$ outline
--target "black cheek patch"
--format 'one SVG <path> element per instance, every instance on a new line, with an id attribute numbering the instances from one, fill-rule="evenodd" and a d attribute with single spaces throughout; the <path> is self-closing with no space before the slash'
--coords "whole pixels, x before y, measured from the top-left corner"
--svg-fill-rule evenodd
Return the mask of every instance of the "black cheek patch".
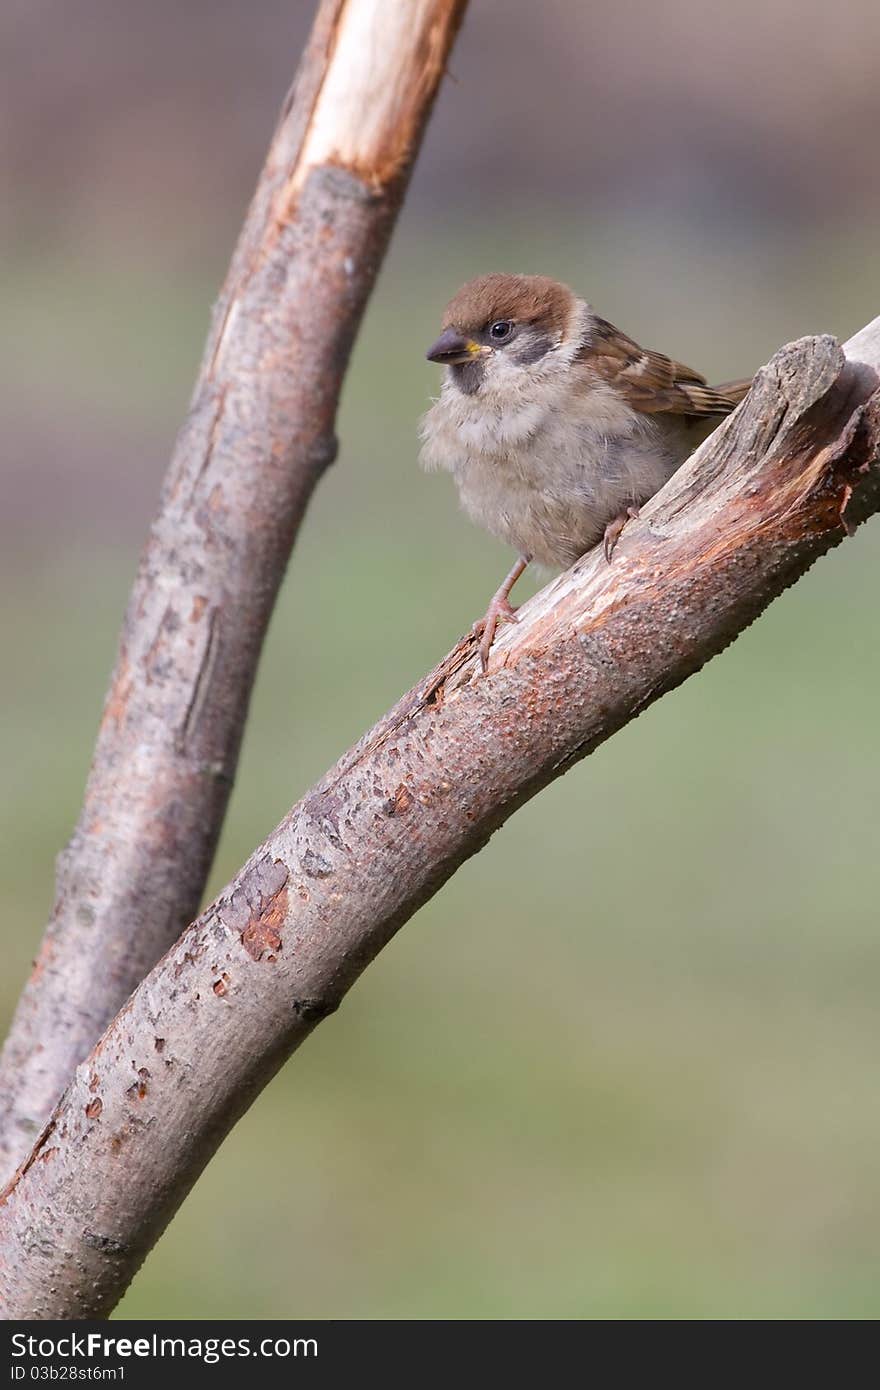
<path id="1" fill-rule="evenodd" d="M 540 360 L 555 345 L 552 337 L 538 330 L 532 329 L 521 334 L 509 350 L 512 358 L 522 365 L 531 365 Z"/>
<path id="2" fill-rule="evenodd" d="M 457 364 L 451 368 L 453 381 L 463 393 L 469 395 L 476 394 L 482 385 L 485 373 L 485 365 L 483 359 L 474 359 L 473 361 Z"/>

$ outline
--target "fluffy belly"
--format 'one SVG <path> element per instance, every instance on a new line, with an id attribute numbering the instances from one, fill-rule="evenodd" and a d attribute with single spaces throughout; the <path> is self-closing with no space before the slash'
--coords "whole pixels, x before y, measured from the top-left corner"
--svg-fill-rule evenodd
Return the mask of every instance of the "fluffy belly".
<path id="1" fill-rule="evenodd" d="M 538 563 L 552 568 L 567 567 L 601 540 L 606 525 L 629 506 L 642 504 L 661 487 L 689 451 L 669 450 L 660 439 L 616 442 L 600 441 L 572 450 L 557 441 L 555 449 L 542 440 L 512 457 L 471 454 L 454 470 L 462 506 L 471 518 L 523 554 L 531 555 Z"/>
<path id="2" fill-rule="evenodd" d="M 423 423 L 422 466 L 453 473 L 464 510 L 476 522 L 521 553 L 550 568 L 566 568 L 600 540 L 607 524 L 631 506 L 642 504 L 659 489 L 717 421 L 694 426 L 682 417 L 639 414 L 606 388 L 598 386 L 578 400 L 579 409 L 573 413 L 570 391 L 561 384 L 555 397 L 545 382 L 540 401 L 521 392 L 514 409 L 507 395 L 465 397 L 447 382 Z"/>

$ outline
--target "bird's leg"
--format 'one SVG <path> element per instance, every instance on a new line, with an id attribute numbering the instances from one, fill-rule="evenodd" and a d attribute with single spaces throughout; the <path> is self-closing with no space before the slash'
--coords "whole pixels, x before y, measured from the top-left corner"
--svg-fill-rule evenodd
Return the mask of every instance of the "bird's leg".
<path id="1" fill-rule="evenodd" d="M 487 671 L 489 654 L 498 624 L 504 622 L 516 622 L 516 611 L 509 602 L 509 595 L 515 583 L 522 574 L 530 561 L 531 556 L 520 556 L 492 598 L 484 617 L 473 624 L 473 632 L 480 637 L 479 652 L 483 673 Z"/>
<path id="2" fill-rule="evenodd" d="M 638 506 L 630 505 L 606 525 L 604 533 L 604 552 L 606 561 L 611 562 L 614 550 L 618 540 L 628 520 L 635 519 L 640 515 Z"/>

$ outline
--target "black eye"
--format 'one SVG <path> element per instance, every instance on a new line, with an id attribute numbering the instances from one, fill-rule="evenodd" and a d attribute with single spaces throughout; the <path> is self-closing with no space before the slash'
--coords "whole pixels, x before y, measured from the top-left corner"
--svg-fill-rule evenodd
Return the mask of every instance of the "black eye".
<path id="1" fill-rule="evenodd" d="M 489 329 L 490 338 L 498 342 L 506 341 L 511 335 L 513 324 L 509 321 L 501 320 L 492 323 Z"/>

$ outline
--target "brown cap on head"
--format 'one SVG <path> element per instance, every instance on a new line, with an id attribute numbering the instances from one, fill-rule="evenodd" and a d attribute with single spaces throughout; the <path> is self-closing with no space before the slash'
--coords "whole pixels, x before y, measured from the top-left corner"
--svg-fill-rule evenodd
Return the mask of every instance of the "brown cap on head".
<path id="1" fill-rule="evenodd" d="M 465 284 L 456 294 L 445 309 L 442 322 L 444 329 L 453 327 L 466 335 L 476 333 L 493 321 L 510 319 L 515 322 L 537 324 L 556 339 L 563 337 L 575 297 L 568 287 L 546 276 L 494 273 L 479 277 Z"/>

